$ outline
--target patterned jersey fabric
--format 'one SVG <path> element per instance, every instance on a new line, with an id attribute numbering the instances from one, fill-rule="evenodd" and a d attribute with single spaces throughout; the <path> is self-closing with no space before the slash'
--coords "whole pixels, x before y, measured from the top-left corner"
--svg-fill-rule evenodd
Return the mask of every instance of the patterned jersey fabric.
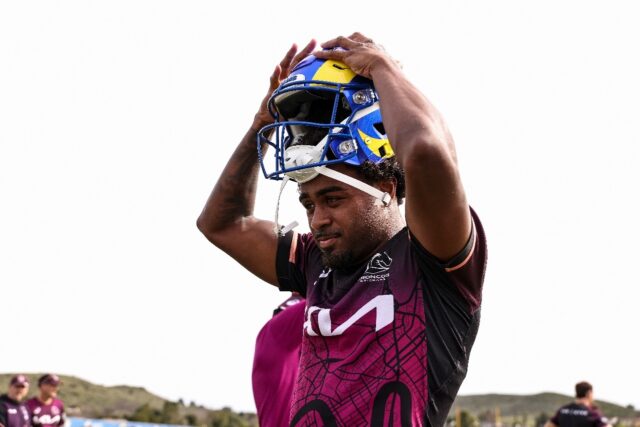
<path id="1" fill-rule="evenodd" d="M 448 263 L 443 264 L 427 252 L 405 228 L 391 239 L 367 261 L 347 270 L 334 270 L 323 268 L 320 251 L 310 234 L 300 235 L 290 233 L 279 241 L 277 269 L 281 289 L 299 292 L 307 298 L 299 374 L 294 391 L 291 416 L 291 426 L 442 426 L 466 372 L 469 355 L 479 325 L 481 293 L 486 261 L 486 245 L 483 229 L 473 210 L 474 228 L 466 247 Z"/>

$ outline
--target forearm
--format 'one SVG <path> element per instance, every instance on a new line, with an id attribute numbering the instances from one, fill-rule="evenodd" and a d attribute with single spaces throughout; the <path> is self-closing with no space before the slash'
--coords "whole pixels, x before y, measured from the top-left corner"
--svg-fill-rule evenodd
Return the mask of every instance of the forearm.
<path id="1" fill-rule="evenodd" d="M 418 157 L 422 153 L 432 160 L 439 161 L 436 157 L 443 156 L 455 163 L 455 151 L 452 138 L 442 116 L 426 97 L 410 82 L 406 78 L 397 65 L 389 58 L 383 58 L 371 71 L 371 75 L 380 98 L 380 104 L 386 132 L 399 162 L 405 167 L 409 166 L 410 160 Z"/>
<path id="2" fill-rule="evenodd" d="M 380 98 L 381 111 L 386 132 L 398 161 L 405 171 L 406 197 L 406 219 L 409 227 L 416 238 L 431 254 L 444 261 L 449 260 L 461 250 L 469 239 L 471 228 L 471 219 L 464 190 L 459 174 L 453 140 L 443 118 L 437 110 L 421 92 L 408 81 L 402 72 L 392 60 L 387 58 L 372 69 L 371 75 Z"/>
<path id="3" fill-rule="evenodd" d="M 247 218 L 253 215 L 257 186 L 259 166 L 256 145 L 256 129 L 252 126 L 233 153 L 216 184 L 197 222 L 198 228 L 210 239 L 216 233 L 237 225 Z"/>

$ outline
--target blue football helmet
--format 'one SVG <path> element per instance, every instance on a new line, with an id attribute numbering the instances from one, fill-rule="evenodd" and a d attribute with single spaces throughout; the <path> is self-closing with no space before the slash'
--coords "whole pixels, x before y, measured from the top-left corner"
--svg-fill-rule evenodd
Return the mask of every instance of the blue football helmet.
<path id="1" fill-rule="evenodd" d="M 258 151 L 263 172 L 266 178 L 280 180 L 286 176 L 300 183 L 313 179 L 324 166 L 341 163 L 357 166 L 368 160 L 376 163 L 394 155 L 383 125 L 377 95 L 372 81 L 356 74 L 342 62 L 319 59 L 311 55 L 299 63 L 273 93 L 268 104 L 270 112 L 276 121 L 258 131 Z M 267 143 L 275 149 L 273 167 L 268 165 L 268 159 L 261 157 L 261 143 Z"/>

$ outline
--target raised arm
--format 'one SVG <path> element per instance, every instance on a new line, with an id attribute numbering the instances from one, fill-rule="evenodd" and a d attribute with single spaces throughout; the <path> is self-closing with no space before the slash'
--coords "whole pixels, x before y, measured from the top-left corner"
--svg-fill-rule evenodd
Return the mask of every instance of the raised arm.
<path id="1" fill-rule="evenodd" d="M 318 58 L 341 60 L 357 73 L 372 80 L 378 93 L 385 130 L 399 162 L 405 171 L 406 193 L 406 220 L 411 232 L 428 251 L 441 260 L 446 261 L 452 258 L 465 246 L 471 231 L 471 220 L 469 208 L 459 174 L 453 139 L 442 116 L 423 94 L 408 81 L 398 64 L 380 47 L 360 33 L 355 33 L 348 37 L 339 37 L 324 43 L 322 47 L 329 50 L 314 53 Z"/>
<path id="2" fill-rule="evenodd" d="M 270 88 L 259 109 L 250 128 L 230 158 L 207 201 L 203 210 L 197 221 L 198 228 L 212 243 L 221 249 L 262 280 L 277 286 L 275 265 L 277 237 L 273 230 L 274 222 L 258 219 L 253 216 L 259 169 L 256 142 L 257 132 L 264 126 L 274 121 L 268 111 L 267 102 L 271 94 L 288 74 L 290 69 L 316 47 L 313 39 L 303 50 L 297 53 L 297 46 L 293 45 L 280 63 L 275 69 L 270 79 Z M 262 148 L 263 153 L 266 149 L 266 143 Z"/>

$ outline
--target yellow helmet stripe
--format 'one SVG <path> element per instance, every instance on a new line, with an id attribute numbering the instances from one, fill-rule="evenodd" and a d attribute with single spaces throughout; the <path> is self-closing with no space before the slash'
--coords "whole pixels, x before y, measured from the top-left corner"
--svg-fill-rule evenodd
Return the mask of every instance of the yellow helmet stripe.
<path id="1" fill-rule="evenodd" d="M 393 157 L 394 153 L 388 139 L 381 139 L 372 137 L 365 134 L 362 130 L 358 129 L 358 133 L 369 149 L 375 154 L 383 158 Z M 384 148 L 383 156 L 380 150 L 383 146 Z"/>
<path id="2" fill-rule="evenodd" d="M 339 83 L 349 83 L 356 77 L 356 73 L 343 63 L 335 60 L 327 60 L 321 65 L 313 76 L 313 80 L 327 81 Z"/>

